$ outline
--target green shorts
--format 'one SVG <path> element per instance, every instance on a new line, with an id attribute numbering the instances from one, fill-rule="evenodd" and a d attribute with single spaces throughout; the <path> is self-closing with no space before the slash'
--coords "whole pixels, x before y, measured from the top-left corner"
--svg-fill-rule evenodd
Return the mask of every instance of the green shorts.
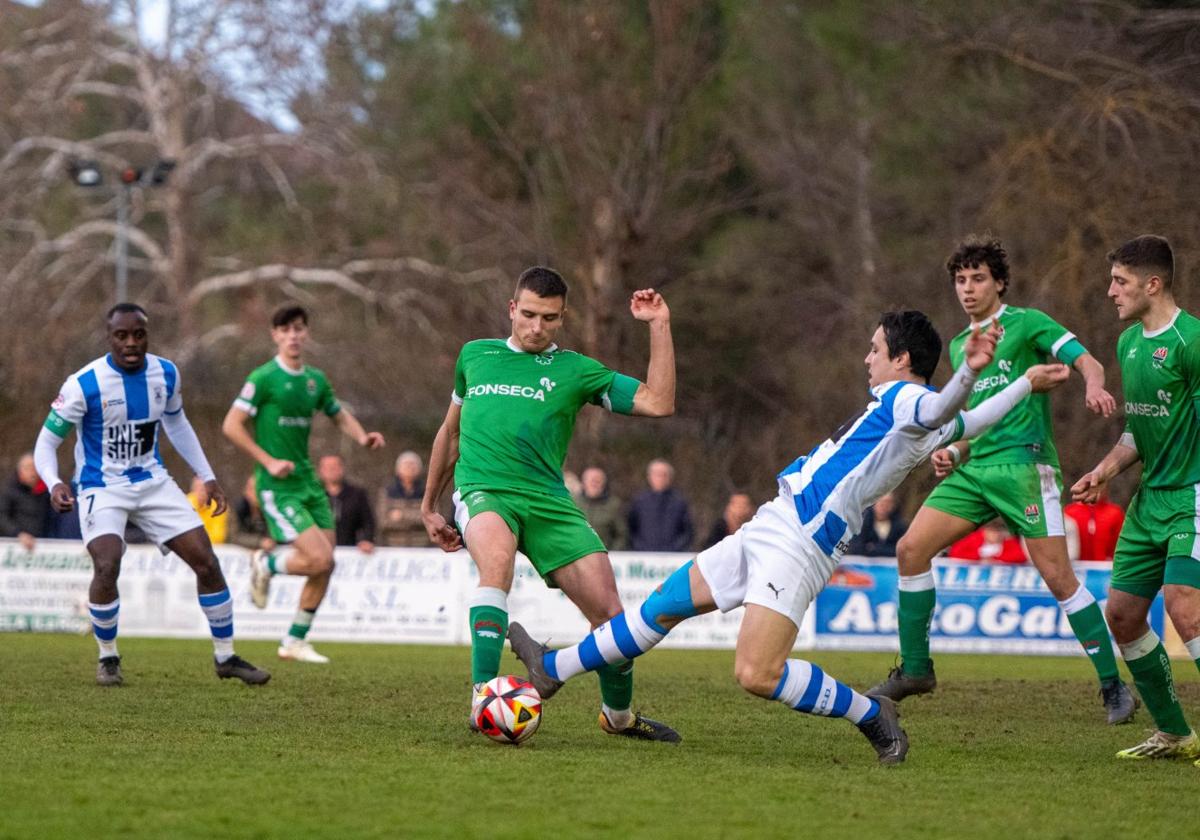
<path id="1" fill-rule="evenodd" d="M 1200 517 L 1200 485 L 1179 489 L 1155 489 L 1143 487 L 1138 490 L 1128 508 L 1115 551 L 1111 584 L 1115 589 L 1145 598 L 1153 598 L 1163 584 L 1179 584 L 1200 588 L 1200 546 L 1197 534 Z"/>
<path id="2" fill-rule="evenodd" d="M 335 527 L 331 505 L 322 485 L 314 479 L 292 487 L 270 488 L 259 488 L 257 492 L 264 518 L 272 539 L 279 543 L 290 543 L 301 533 L 314 525 L 323 530 L 331 530 Z"/>
<path id="3" fill-rule="evenodd" d="M 1011 533 L 1029 538 L 1065 535 L 1061 502 L 1062 482 L 1060 470 L 1054 465 L 1029 463 L 1011 464 L 979 464 L 969 461 L 943 480 L 925 500 L 924 505 L 979 525 L 1000 516 Z"/>
<path id="4" fill-rule="evenodd" d="M 509 490 L 470 489 L 464 494 L 454 493 L 455 519 L 459 531 L 465 535 L 469 519 L 485 512 L 494 512 L 503 519 L 517 539 L 517 548 L 528 557 L 534 568 L 548 584 L 553 585 L 550 576 L 553 571 L 589 554 L 606 551 L 603 542 L 571 498 Z"/>

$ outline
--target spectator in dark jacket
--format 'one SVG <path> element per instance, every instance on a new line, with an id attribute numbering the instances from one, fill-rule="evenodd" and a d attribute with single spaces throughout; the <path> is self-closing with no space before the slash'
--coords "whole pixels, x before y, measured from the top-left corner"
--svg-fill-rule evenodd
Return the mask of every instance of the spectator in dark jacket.
<path id="1" fill-rule="evenodd" d="M 850 542 L 847 554 L 871 557 L 896 557 L 896 544 L 910 525 L 901 516 L 895 496 L 889 492 L 878 499 L 875 504 L 865 512 L 861 531 Z"/>
<path id="2" fill-rule="evenodd" d="M 755 507 L 750 495 L 743 493 L 734 493 L 729 497 L 721 516 L 714 525 L 704 543 L 703 548 L 711 547 L 739 529 L 743 525 L 751 520 L 755 514 Z"/>
<path id="3" fill-rule="evenodd" d="M 320 457 L 317 473 L 331 502 L 335 519 L 335 546 L 354 546 L 364 553 L 372 553 L 375 547 L 375 519 L 367 493 L 362 488 L 345 481 L 345 462 L 339 455 L 328 455 Z"/>
<path id="4" fill-rule="evenodd" d="M 50 498 L 48 490 L 37 474 L 32 454 L 27 453 L 18 459 L 15 472 L 0 493 L 0 536 L 17 538 L 26 550 L 33 551 L 36 539 L 47 537 L 50 523 Z"/>
<path id="5" fill-rule="evenodd" d="M 626 520 L 623 514 L 621 500 L 610 494 L 607 475 L 603 469 L 594 466 L 584 469 L 581 478 L 582 489 L 578 504 L 588 521 L 610 551 L 625 550 L 628 546 L 628 533 Z"/>
<path id="6" fill-rule="evenodd" d="M 649 464 L 647 470 L 648 490 L 644 491 L 633 500 L 628 516 L 630 547 L 636 551 L 688 551 L 692 546 L 694 531 L 687 501 L 673 486 L 674 468 L 664 459 L 656 459 Z"/>

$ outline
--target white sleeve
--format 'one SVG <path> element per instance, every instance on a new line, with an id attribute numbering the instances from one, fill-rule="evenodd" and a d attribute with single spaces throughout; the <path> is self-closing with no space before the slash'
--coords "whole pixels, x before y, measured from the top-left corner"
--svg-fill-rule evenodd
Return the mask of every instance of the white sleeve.
<path id="1" fill-rule="evenodd" d="M 1137 444 L 1131 432 L 1124 431 L 1118 440 L 1118 444 L 1129 448 L 1137 452 Z"/>
<path id="2" fill-rule="evenodd" d="M 87 410 L 87 402 L 77 376 L 72 376 L 63 383 L 58 394 L 51 405 L 51 410 L 64 420 L 71 424 L 78 424 L 83 418 Z"/>
<path id="3" fill-rule="evenodd" d="M 183 407 L 181 391 L 181 376 L 177 366 L 170 362 L 164 359 L 159 359 L 165 369 L 174 373 L 174 383 L 173 390 L 168 399 L 164 407 L 164 414 L 169 415 L 175 415 L 182 411 Z"/>
<path id="4" fill-rule="evenodd" d="M 950 422 L 965 404 L 979 374 L 963 362 L 947 384 L 938 392 L 924 394 L 918 401 L 914 411 L 914 422 L 926 430 L 935 430 Z"/>
<path id="5" fill-rule="evenodd" d="M 1022 375 L 1000 392 L 987 399 L 974 408 L 962 414 L 963 428 L 961 437 L 967 439 L 973 438 L 984 432 L 1000 420 L 1014 407 L 1032 392 L 1032 384 L 1026 376 Z"/>
<path id="6" fill-rule="evenodd" d="M 40 478 L 50 490 L 62 482 L 58 474 L 57 450 L 64 439 L 43 426 L 35 443 L 34 454 L 35 467 Z"/>
<path id="7" fill-rule="evenodd" d="M 161 421 L 162 425 L 174 447 L 203 482 L 214 479 L 215 475 L 205 456 L 197 436 L 181 407 L 176 414 L 164 414 Z"/>

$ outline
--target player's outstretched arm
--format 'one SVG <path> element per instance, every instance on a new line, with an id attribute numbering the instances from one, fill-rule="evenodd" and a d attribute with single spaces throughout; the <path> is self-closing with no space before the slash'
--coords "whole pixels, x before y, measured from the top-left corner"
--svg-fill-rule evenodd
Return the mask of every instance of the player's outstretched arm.
<path id="1" fill-rule="evenodd" d="M 462 547 L 462 540 L 458 532 L 437 510 L 441 498 L 453 475 L 453 470 L 459 455 L 458 445 L 460 433 L 461 406 L 453 401 L 435 438 L 430 456 L 426 481 L 426 488 L 421 507 L 422 520 L 431 541 L 447 552 L 455 551 Z"/>
<path id="2" fill-rule="evenodd" d="M 1132 435 L 1126 431 L 1110 452 L 1089 472 L 1082 477 L 1070 488 L 1073 500 L 1090 504 L 1096 503 L 1112 479 L 1139 461 L 1140 457 Z"/>
<path id="3" fill-rule="evenodd" d="M 51 491 L 51 505 L 58 512 L 63 513 L 71 510 L 75 504 L 69 485 L 63 482 L 58 475 L 57 448 L 64 442 L 62 437 L 43 427 L 39 433 L 34 450 L 35 469 L 43 482 Z"/>
<path id="4" fill-rule="evenodd" d="M 197 435 L 182 409 L 173 414 L 165 412 L 162 418 L 162 426 L 175 449 L 204 483 L 205 497 L 199 500 L 204 508 L 211 504 L 215 504 L 214 516 L 219 516 L 227 510 L 227 500 L 204 453 Z"/>
<path id="5" fill-rule="evenodd" d="M 922 397 L 918 403 L 914 415 L 915 421 L 926 429 L 936 429 L 951 421 L 966 403 L 980 371 L 992 362 L 994 355 L 997 338 L 991 324 L 983 333 L 976 326 L 964 347 L 964 361 L 945 386 L 938 393 Z"/>
<path id="6" fill-rule="evenodd" d="M 675 409 L 676 373 L 673 341 L 670 329 L 670 312 L 663 296 L 652 289 L 634 291 L 630 301 L 630 311 L 635 319 L 648 323 L 650 334 L 650 354 L 646 382 L 640 384 L 635 393 L 632 414 L 639 416 L 664 417 L 672 415 Z"/>
<path id="7" fill-rule="evenodd" d="M 385 440 L 382 434 L 378 432 L 366 432 L 359 421 L 343 406 L 333 418 L 336 426 L 347 436 L 363 447 L 374 450 L 382 448 L 385 444 Z"/>
<path id="8" fill-rule="evenodd" d="M 1029 394 L 1049 391 L 1066 381 L 1069 375 L 1069 369 L 1061 364 L 1032 366 L 1020 377 L 999 393 L 992 396 L 969 411 L 962 413 L 963 426 L 961 437 L 967 439 L 977 437 L 996 423 Z"/>
<path id="9" fill-rule="evenodd" d="M 222 423 L 222 432 L 237 448 L 249 455 L 275 478 L 283 478 L 291 474 L 295 468 L 295 464 L 291 461 L 275 458 L 259 446 L 246 428 L 246 422 L 250 417 L 249 413 L 235 405 L 228 412 Z"/>
<path id="10" fill-rule="evenodd" d="M 1085 403 L 1088 409 L 1097 414 L 1107 417 L 1111 416 L 1116 407 L 1116 400 L 1105 388 L 1105 372 L 1103 366 L 1089 353 L 1084 353 L 1076 359 L 1072 365 L 1082 376 L 1085 381 Z"/>

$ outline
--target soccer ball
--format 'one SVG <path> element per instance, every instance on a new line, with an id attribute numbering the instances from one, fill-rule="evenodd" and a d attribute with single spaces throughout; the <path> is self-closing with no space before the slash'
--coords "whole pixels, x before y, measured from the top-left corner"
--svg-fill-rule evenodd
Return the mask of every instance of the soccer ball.
<path id="1" fill-rule="evenodd" d="M 507 744 L 519 744 L 534 734 L 540 724 L 542 700 L 534 686 L 525 680 L 515 676 L 499 676 L 484 684 L 476 695 L 473 710 L 474 721 L 480 731 L 495 741 Z"/>

